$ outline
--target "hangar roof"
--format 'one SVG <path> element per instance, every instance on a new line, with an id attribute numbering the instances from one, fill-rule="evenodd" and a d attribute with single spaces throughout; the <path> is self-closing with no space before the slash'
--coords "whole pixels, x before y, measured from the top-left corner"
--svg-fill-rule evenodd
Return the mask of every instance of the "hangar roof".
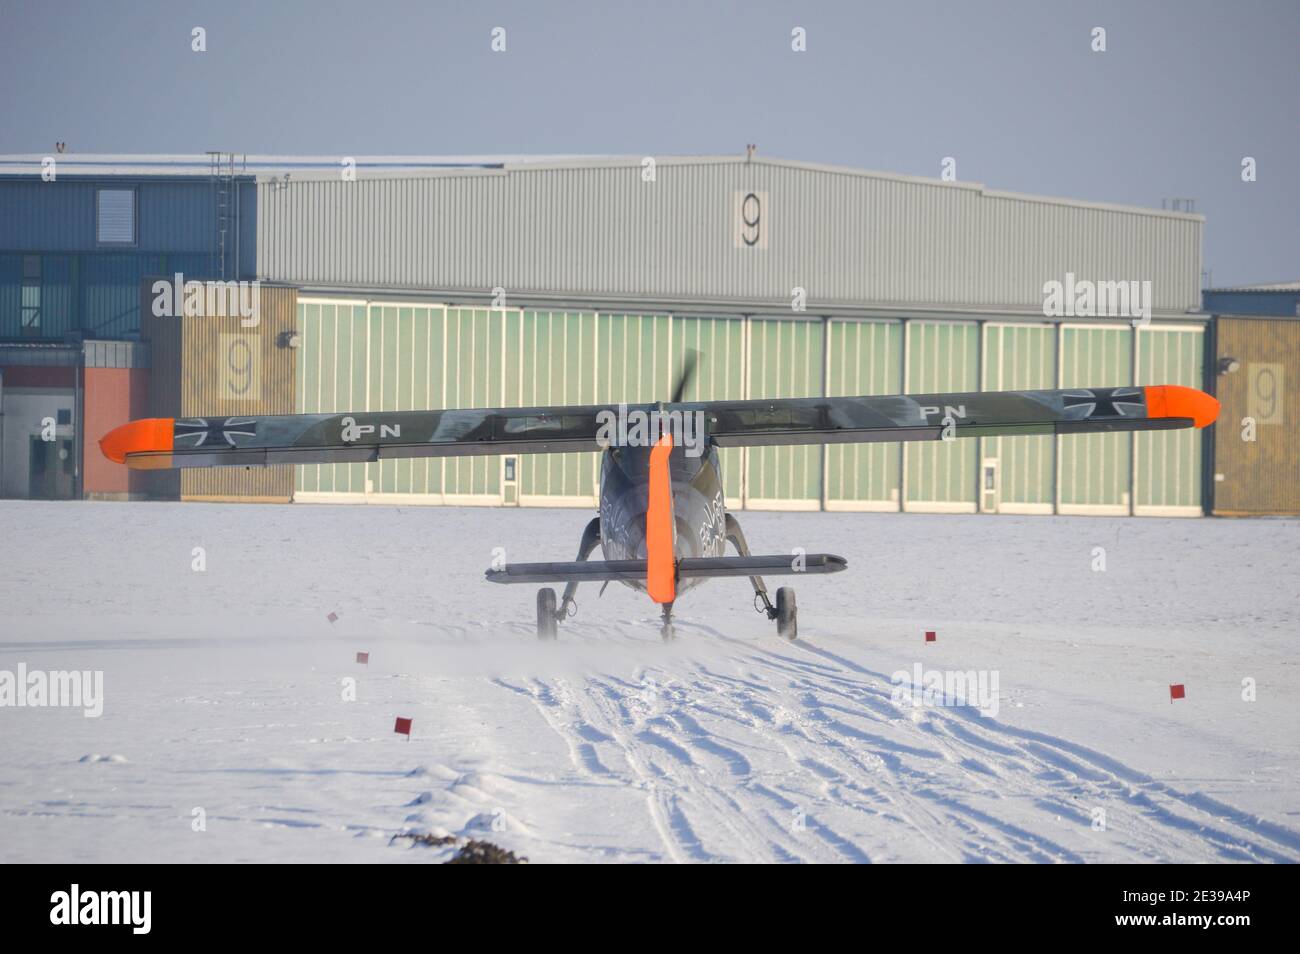
<path id="1" fill-rule="evenodd" d="M 44 158 L 57 159 L 59 174 L 104 176 L 119 175 L 142 176 L 147 175 L 208 176 L 212 171 L 216 156 L 208 153 L 184 154 L 31 153 L 0 155 L 0 173 L 19 174 L 40 174 Z M 609 159 L 613 156 L 529 155 L 447 155 L 443 156 L 353 156 L 358 168 L 378 172 L 413 174 L 455 168 L 494 168 L 541 163 L 560 163 L 582 159 Z M 341 156 L 263 155 L 234 153 L 233 158 L 235 175 L 281 175 L 285 173 L 335 173 L 339 166 Z M 232 154 L 223 152 L 223 172 Z"/>
<path id="2" fill-rule="evenodd" d="M 460 155 L 367 155 L 349 156 L 368 178 L 384 177 L 405 178 L 462 173 L 475 170 L 546 169 L 572 169 L 641 166 L 647 156 L 620 154 L 464 154 Z M 170 154 L 60 153 L 0 154 L 0 176 L 31 176 L 40 175 L 44 158 L 57 159 L 59 175 L 98 177 L 118 176 L 139 177 L 151 176 L 208 177 L 213 172 L 216 153 Z M 343 155 L 286 155 L 221 153 L 225 164 L 233 154 L 234 174 L 264 181 L 290 176 L 309 179 L 336 180 Z M 673 165 L 760 164 L 829 174 L 899 182 L 938 184 L 938 179 L 801 161 L 727 154 L 721 155 L 654 155 L 656 162 Z M 941 182 L 951 188 L 972 188 L 988 194 L 1008 198 L 1203 221 L 1205 216 L 1142 206 L 1081 200 L 990 189 L 978 182 L 959 180 Z"/>
<path id="3" fill-rule="evenodd" d="M 356 156 L 356 179 L 340 177 L 340 156 L 236 155 L 234 173 L 256 190 L 256 277 L 330 293 L 493 296 L 500 287 L 519 300 L 741 310 L 790 309 L 792 297 L 805 296 L 808 309 L 868 313 L 863 309 L 1020 312 L 1041 315 L 1045 281 L 1150 281 L 1155 312 L 1168 316 L 1200 312 L 1202 215 L 1136 206 L 1029 195 L 991 189 L 975 181 L 952 181 L 742 155 L 651 157 L 616 155 Z M 58 154 L 59 177 L 207 180 L 212 172 L 212 155 Z M 44 155 L 0 155 L 0 179 L 37 183 Z"/>

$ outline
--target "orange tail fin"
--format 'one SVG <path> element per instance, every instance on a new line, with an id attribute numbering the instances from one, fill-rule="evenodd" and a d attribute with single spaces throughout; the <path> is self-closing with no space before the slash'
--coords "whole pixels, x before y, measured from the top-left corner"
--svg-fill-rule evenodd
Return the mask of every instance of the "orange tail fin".
<path id="1" fill-rule="evenodd" d="M 651 452 L 646 523 L 647 573 L 647 590 L 652 600 L 660 604 L 673 602 L 675 598 L 675 576 L 674 519 L 669 459 L 672 446 L 672 436 L 665 432 Z"/>

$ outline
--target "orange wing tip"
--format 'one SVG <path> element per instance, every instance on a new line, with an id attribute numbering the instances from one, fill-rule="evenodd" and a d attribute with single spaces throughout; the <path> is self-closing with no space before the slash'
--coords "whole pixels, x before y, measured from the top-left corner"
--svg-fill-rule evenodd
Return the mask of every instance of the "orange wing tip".
<path id="1" fill-rule="evenodd" d="M 110 460 L 120 464 L 126 463 L 128 455 L 157 453 L 156 454 L 170 453 L 173 449 L 174 419 L 155 418 L 136 420 L 113 429 L 99 441 L 101 452 Z"/>
<path id="2" fill-rule="evenodd" d="M 1148 418 L 1167 417 L 1190 418 L 1199 429 L 1215 422 L 1219 414 L 1220 404 L 1216 398 L 1198 389 L 1175 385 L 1144 387 Z"/>

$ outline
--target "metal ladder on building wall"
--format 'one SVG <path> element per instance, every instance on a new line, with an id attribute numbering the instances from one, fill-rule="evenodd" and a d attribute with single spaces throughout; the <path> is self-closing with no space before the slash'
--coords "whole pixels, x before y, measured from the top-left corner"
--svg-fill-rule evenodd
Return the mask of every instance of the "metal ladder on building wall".
<path id="1" fill-rule="evenodd" d="M 233 247 L 234 257 L 228 266 L 232 277 L 237 277 L 239 265 L 239 198 L 236 174 L 246 172 L 246 156 L 223 151 L 208 151 L 210 162 L 210 174 L 213 190 L 215 232 L 213 245 L 210 255 L 210 272 L 223 281 L 227 279 L 228 251 Z"/>

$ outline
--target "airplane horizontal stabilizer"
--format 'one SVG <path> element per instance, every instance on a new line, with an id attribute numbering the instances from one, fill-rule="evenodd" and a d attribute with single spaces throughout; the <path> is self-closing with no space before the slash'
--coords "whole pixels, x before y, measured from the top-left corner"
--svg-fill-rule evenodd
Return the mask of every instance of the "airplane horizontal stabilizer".
<path id="1" fill-rule="evenodd" d="M 745 577 L 758 575 L 819 574 L 838 572 L 846 568 L 848 562 L 842 557 L 831 554 L 779 554 L 754 556 L 682 558 L 677 561 L 676 568 L 678 578 L 699 577 Z M 486 579 L 498 583 L 528 583 L 644 580 L 647 572 L 646 560 L 606 560 L 511 564 L 501 568 L 486 570 Z"/>

